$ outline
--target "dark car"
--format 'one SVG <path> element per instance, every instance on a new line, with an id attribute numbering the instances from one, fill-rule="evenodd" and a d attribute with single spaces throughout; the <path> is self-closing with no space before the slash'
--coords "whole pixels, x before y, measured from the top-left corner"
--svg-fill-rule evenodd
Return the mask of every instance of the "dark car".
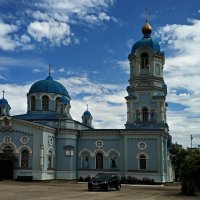
<path id="1" fill-rule="evenodd" d="M 94 189 L 97 189 L 109 191 L 112 188 L 116 188 L 116 190 L 120 190 L 121 188 L 121 183 L 120 178 L 117 174 L 109 173 L 99 173 L 88 182 L 88 190 L 91 191 Z"/>

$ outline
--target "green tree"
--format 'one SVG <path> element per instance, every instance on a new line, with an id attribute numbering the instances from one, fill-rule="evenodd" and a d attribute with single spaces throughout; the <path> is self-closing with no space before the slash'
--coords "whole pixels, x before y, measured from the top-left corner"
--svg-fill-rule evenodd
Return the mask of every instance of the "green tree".
<path id="1" fill-rule="evenodd" d="M 187 150 L 182 147 L 182 145 L 180 145 L 177 143 L 174 144 L 173 143 L 169 151 L 170 153 L 170 157 L 173 168 L 174 166 L 175 174 L 175 181 L 178 181 L 180 176 L 180 167 L 183 162 L 184 162 L 186 157 L 188 153 Z"/>
<path id="2" fill-rule="evenodd" d="M 182 192 L 187 195 L 192 195 L 196 193 L 198 191 L 200 191 L 200 150 L 196 149 L 188 149 L 188 154 L 185 159 L 185 161 L 181 164 L 180 169 L 181 188 Z"/>

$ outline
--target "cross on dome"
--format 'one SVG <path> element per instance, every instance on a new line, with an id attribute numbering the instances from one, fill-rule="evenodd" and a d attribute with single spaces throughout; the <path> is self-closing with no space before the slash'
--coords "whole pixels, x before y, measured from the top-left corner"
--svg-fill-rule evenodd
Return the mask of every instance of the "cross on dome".
<path id="1" fill-rule="evenodd" d="M 51 64 L 49 64 L 49 77 L 51 74 Z"/>
<path id="2" fill-rule="evenodd" d="M 146 21 L 148 21 L 148 9 L 146 7 L 145 9 Z"/>
<path id="3" fill-rule="evenodd" d="M 150 24 L 148 22 L 148 10 L 146 7 L 145 11 L 146 19 L 146 23 L 145 24 L 142 28 L 142 32 L 144 36 L 144 38 L 150 38 L 151 32 L 152 32 L 152 28 Z"/>
<path id="4" fill-rule="evenodd" d="M 5 91 L 3 89 L 2 93 L 3 91 L 3 100 L 4 98 Z"/>

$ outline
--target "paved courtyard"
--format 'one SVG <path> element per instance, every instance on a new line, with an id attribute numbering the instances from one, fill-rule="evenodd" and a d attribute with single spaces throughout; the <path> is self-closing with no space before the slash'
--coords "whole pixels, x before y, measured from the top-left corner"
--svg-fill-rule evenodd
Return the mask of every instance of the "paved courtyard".
<path id="1" fill-rule="evenodd" d="M 199 196 L 190 197 L 186 196 L 182 196 L 180 193 L 180 186 L 138 186 L 122 185 L 122 189 L 119 191 L 113 190 L 109 192 L 96 191 L 90 192 L 87 189 L 87 184 L 83 183 L 77 183 L 60 181 L 44 182 L 26 182 L 4 181 L 0 181 L 0 200 L 23 200 L 21 199 L 30 200 L 69 200 L 67 199 L 74 200 L 103 200 L 101 199 L 108 200 L 141 200 L 183 200 L 185 199 L 190 200 L 200 199 Z"/>

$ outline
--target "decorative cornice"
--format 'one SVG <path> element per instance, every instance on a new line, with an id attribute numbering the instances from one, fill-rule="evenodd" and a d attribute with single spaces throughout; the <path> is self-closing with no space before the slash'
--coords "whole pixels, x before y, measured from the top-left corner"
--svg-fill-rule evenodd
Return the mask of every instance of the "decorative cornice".
<path id="1" fill-rule="evenodd" d="M 39 124 L 32 122 L 18 119 L 14 118 L 12 118 L 12 123 L 15 124 L 24 126 L 37 129 L 44 131 L 48 131 L 49 132 L 54 133 L 56 129 L 40 124 Z"/>
<path id="2" fill-rule="evenodd" d="M 153 130 L 149 129 L 143 130 L 139 130 L 117 129 L 104 129 L 100 130 L 88 130 L 80 131 L 79 135 L 82 136 L 117 136 L 134 135 L 149 135 L 164 135 L 164 136 L 168 134 L 169 133 L 164 130 L 166 129 L 160 130 Z"/>
<path id="3" fill-rule="evenodd" d="M 78 131 L 76 130 L 62 129 L 63 130 L 58 130 L 57 133 L 59 134 L 63 134 L 74 135 L 78 135 Z"/>

